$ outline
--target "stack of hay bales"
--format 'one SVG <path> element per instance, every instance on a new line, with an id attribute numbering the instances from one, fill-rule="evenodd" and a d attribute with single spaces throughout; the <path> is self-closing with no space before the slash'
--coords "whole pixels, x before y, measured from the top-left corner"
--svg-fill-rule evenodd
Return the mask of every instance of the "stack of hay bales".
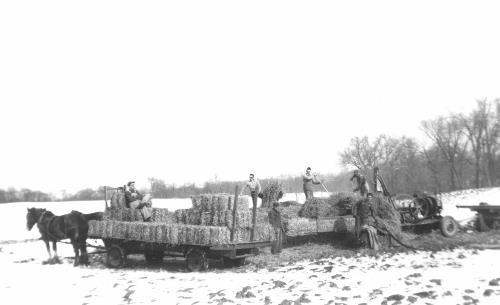
<path id="1" fill-rule="evenodd" d="M 130 222 L 139 221 L 143 221 L 140 209 L 124 208 L 119 208 L 117 209 L 113 208 L 110 209 L 106 209 L 103 215 L 103 219 L 106 220 L 123 221 Z M 175 214 L 171 212 L 167 209 L 161 208 L 152 208 L 152 222 L 172 223 L 176 223 Z"/>
<path id="2" fill-rule="evenodd" d="M 227 226 L 228 228 L 232 228 L 233 218 L 234 196 L 223 194 L 205 194 L 191 197 L 192 201 L 192 209 L 189 209 L 186 213 L 192 217 L 186 217 L 186 222 L 183 221 L 182 223 L 194 225 L 217 226 Z M 248 199 L 245 197 L 238 197 L 238 206 L 236 216 L 236 227 L 241 228 L 247 228 L 251 227 L 251 212 L 248 207 Z"/>
<path id="3" fill-rule="evenodd" d="M 174 245 L 223 245 L 230 243 L 230 233 L 228 229 L 224 227 L 194 226 L 190 225 L 169 224 L 148 222 L 135 222 L 113 221 L 108 220 L 106 221 L 89 221 L 89 230 L 88 235 L 93 237 L 108 238 L 116 238 L 137 241 L 163 243 Z"/>
<path id="4" fill-rule="evenodd" d="M 273 203 L 279 200 L 283 195 L 283 190 L 282 185 L 280 182 L 276 181 L 271 181 L 263 188 L 262 193 L 262 202 L 261 207 L 266 208 L 271 208 Z"/>

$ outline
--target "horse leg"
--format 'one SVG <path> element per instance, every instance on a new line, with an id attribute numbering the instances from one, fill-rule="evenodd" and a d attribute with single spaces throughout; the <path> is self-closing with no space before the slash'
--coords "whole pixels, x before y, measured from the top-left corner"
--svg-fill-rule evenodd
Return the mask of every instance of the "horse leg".
<path id="1" fill-rule="evenodd" d="M 53 243 L 53 248 L 54 254 L 53 259 L 53 263 L 61 263 L 61 262 L 57 254 L 57 250 L 56 241 L 51 242 Z"/>
<path id="2" fill-rule="evenodd" d="M 89 265 L 87 249 L 86 248 L 86 241 L 84 241 L 80 243 L 80 248 L 81 260 L 82 264 L 86 265 L 87 266 Z"/>
<path id="3" fill-rule="evenodd" d="M 48 240 L 44 240 L 48 254 L 49 254 L 49 258 L 45 261 L 42 262 L 42 264 L 47 264 L 51 262 L 52 258 L 52 256 L 50 248 L 49 242 Z"/>
<path id="4" fill-rule="evenodd" d="M 75 255 L 74 266 L 78 266 L 80 263 L 79 251 L 77 241 L 75 240 L 71 240 L 72 245 L 74 250 Z"/>

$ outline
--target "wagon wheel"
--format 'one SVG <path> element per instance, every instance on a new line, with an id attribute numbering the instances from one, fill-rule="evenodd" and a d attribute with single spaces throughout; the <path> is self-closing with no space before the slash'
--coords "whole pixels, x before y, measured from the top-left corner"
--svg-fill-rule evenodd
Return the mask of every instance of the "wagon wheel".
<path id="1" fill-rule="evenodd" d="M 107 252 L 107 256 L 106 263 L 109 267 L 114 268 L 120 268 L 124 266 L 126 261 L 126 255 L 123 248 L 121 246 L 117 245 L 113 245 L 108 248 Z"/>
<path id="2" fill-rule="evenodd" d="M 195 248 L 191 248 L 186 254 L 186 267 L 189 271 L 193 272 L 197 272 L 206 270 L 208 267 L 208 260 L 206 256 L 206 252 L 202 249 Z"/>
<path id="3" fill-rule="evenodd" d="M 227 257 L 223 257 L 223 263 L 224 267 L 230 268 L 234 267 L 238 267 L 244 265 L 246 258 L 244 257 L 240 258 L 236 258 L 232 259 Z"/>
<path id="4" fill-rule="evenodd" d="M 146 251 L 144 254 L 146 262 L 150 264 L 157 264 L 162 262 L 163 261 L 164 253 L 161 251 Z"/>
<path id="5" fill-rule="evenodd" d="M 442 233 L 445 237 L 452 237 L 457 233 L 458 229 L 458 225 L 454 219 L 450 216 L 446 216 L 441 219 L 440 224 L 440 229 Z"/>

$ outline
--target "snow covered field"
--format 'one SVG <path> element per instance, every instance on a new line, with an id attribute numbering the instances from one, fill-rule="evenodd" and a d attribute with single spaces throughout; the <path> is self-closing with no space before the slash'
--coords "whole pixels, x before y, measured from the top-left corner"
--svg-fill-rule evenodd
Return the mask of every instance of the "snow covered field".
<path id="1" fill-rule="evenodd" d="M 59 265 L 42 265 L 41 260 L 46 258 L 41 242 L 30 242 L 18 244 L 2 245 L 0 260 L 1 275 L 0 280 L 0 291 L 3 299 L 20 304 L 303 304 L 383 304 L 384 300 L 391 304 L 500 304 L 500 286 L 496 285 L 500 277 L 499 250 L 464 250 L 444 251 L 436 253 L 420 252 L 413 254 L 382 255 L 378 257 L 359 256 L 350 258 L 335 257 L 313 261 L 304 261 L 282 266 L 274 270 L 260 269 L 256 270 L 240 269 L 217 269 L 202 273 L 185 273 L 178 262 L 165 262 L 160 266 L 151 267 L 138 263 L 133 267 L 117 270 L 104 268 L 101 263 L 94 263 L 89 267 L 72 267 L 69 261 Z M 71 251 L 67 245 L 61 255 L 71 255 Z"/>
<path id="2" fill-rule="evenodd" d="M 385 254 L 377 257 L 357 256 L 349 258 L 337 257 L 283 264 L 277 269 L 259 269 L 249 266 L 233 269 L 215 269 L 202 273 L 184 273 L 183 262 L 176 259 L 169 259 L 159 266 L 147 266 L 142 257 L 133 257 L 129 267 L 118 270 L 108 269 L 95 255 L 90 267 L 72 267 L 72 246 L 59 244 L 59 256 L 66 257 L 60 265 L 41 265 L 47 256 L 43 242 L 37 241 L 6 243 L 5 241 L 35 239 L 39 237 L 38 229 L 28 233 L 26 226 L 26 208 L 34 206 L 47 208 L 57 214 L 61 214 L 76 210 L 87 213 L 104 210 L 104 201 L 79 202 L 17 203 L 0 205 L 0 213 L 5 216 L 0 224 L 0 293 L 7 304 L 155 304 L 372 304 L 500 304 L 500 252 L 496 250 L 474 250 L 456 249 L 452 251 Z M 500 204 L 500 187 L 449 193 L 442 196 L 444 214 L 453 216 L 458 220 L 464 220 L 474 215 L 469 210 L 456 209 L 455 205 L 476 205 L 480 202 Z M 172 210 L 191 207 L 190 199 L 156 199 L 153 206 L 168 208 Z M 302 194 L 286 194 L 282 200 L 297 200 Z M 326 194 L 314 194 L 319 197 Z"/>

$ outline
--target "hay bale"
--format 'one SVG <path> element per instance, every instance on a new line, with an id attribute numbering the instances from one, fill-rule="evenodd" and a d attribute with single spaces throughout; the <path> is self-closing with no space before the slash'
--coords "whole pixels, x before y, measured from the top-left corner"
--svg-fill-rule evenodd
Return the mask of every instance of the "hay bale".
<path id="1" fill-rule="evenodd" d="M 97 237 L 103 237 L 104 230 L 106 221 L 100 221 L 92 220 L 88 222 L 89 227 L 88 236 Z"/>
<path id="2" fill-rule="evenodd" d="M 226 227 L 220 227 L 213 226 L 209 227 L 210 236 L 209 243 L 213 245 L 220 245 L 229 244 L 230 242 L 230 232 L 228 228 Z"/>
<path id="3" fill-rule="evenodd" d="M 176 221 L 175 214 L 167 209 L 163 208 L 153 208 L 152 211 L 152 217 L 151 221 L 153 222 L 164 223 L 176 223 Z"/>
<path id="4" fill-rule="evenodd" d="M 122 239 L 126 239 L 127 237 L 127 223 L 125 222 L 118 221 L 114 221 L 112 227 L 112 237 L 115 238 Z"/>
<path id="5" fill-rule="evenodd" d="M 282 185 L 279 181 L 271 181 L 263 188 L 262 193 L 262 202 L 261 207 L 268 207 L 266 208 L 272 207 L 272 204 L 282 198 L 283 194 L 283 190 Z"/>

